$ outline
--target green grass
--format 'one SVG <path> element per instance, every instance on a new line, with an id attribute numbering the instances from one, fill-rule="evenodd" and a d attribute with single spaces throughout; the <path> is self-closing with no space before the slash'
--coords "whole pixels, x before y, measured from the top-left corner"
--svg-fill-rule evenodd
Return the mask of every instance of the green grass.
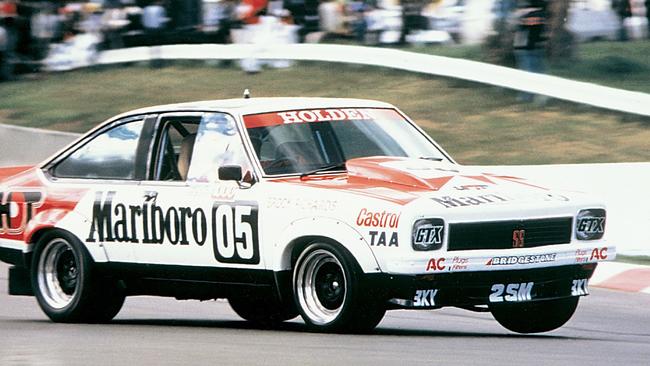
<path id="1" fill-rule="evenodd" d="M 0 122 L 29 126 L 81 132 L 114 115 L 138 107 L 184 101 L 241 97 L 244 88 L 251 89 L 253 96 L 301 96 L 354 97 L 383 100 L 395 104 L 412 117 L 462 164 L 525 164 L 650 161 L 650 121 L 646 118 L 605 111 L 589 107 L 554 101 L 543 107 L 516 103 L 516 92 L 472 83 L 376 67 L 327 63 L 300 63 L 289 69 L 265 70 L 258 74 L 247 74 L 234 67 L 217 67 L 198 62 L 178 62 L 162 69 L 154 70 L 144 65 L 100 68 L 53 74 L 44 74 L 30 79 L 0 84 Z M 650 92 L 650 75 L 644 55 L 650 54 L 650 45 L 639 43 L 601 43 L 580 46 L 579 62 L 550 69 L 553 73 L 563 76 Z M 409 50 L 478 59 L 481 49 L 474 47 L 418 47 Z"/>
<path id="2" fill-rule="evenodd" d="M 650 47 L 650 42 L 644 40 L 640 41 L 620 42 L 594 42 L 575 45 L 575 59 L 567 61 L 560 60 L 548 65 L 548 72 L 557 76 L 609 86 L 623 89 L 639 91 L 650 93 Z M 417 46 L 403 49 L 409 51 L 442 56 L 467 59 L 485 62 L 485 55 L 480 46 Z"/>
<path id="3" fill-rule="evenodd" d="M 621 262 L 625 263 L 641 265 L 650 266 L 650 257 L 648 256 L 625 256 L 617 254 L 616 259 L 617 262 Z"/>

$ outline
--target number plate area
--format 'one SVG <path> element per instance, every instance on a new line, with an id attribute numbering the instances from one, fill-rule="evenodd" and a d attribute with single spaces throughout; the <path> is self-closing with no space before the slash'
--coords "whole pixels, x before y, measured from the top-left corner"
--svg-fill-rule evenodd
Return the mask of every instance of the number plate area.
<path id="1" fill-rule="evenodd" d="M 532 301 L 532 291 L 534 286 L 534 282 L 525 282 L 523 283 L 495 284 L 491 286 L 491 292 L 489 296 L 489 303 L 510 302 L 517 302 Z"/>
<path id="2" fill-rule="evenodd" d="M 398 287 L 391 296 L 389 302 L 397 308 L 434 309 L 448 306 L 469 307 L 492 304 L 532 302 L 542 300 L 548 300 L 589 295 L 588 280 L 591 273 L 574 273 L 575 276 L 557 277 L 558 271 L 539 271 L 530 276 L 520 271 L 509 278 L 502 273 L 498 274 L 503 278 L 486 278 L 491 273 L 484 273 L 484 276 L 476 276 L 464 275 L 459 277 L 452 274 L 445 276 L 433 276 L 414 279 L 410 277 L 393 278 L 392 282 Z"/>
<path id="3" fill-rule="evenodd" d="M 570 281 L 570 291 L 567 291 L 567 285 L 565 284 L 558 288 L 551 283 L 536 284 L 535 282 L 528 282 L 501 284 L 493 284 L 490 290 L 491 291 L 488 299 L 490 303 L 511 302 L 522 302 L 531 301 L 535 299 L 548 299 L 560 297 L 577 296 L 585 296 L 589 294 L 588 285 L 588 279 L 576 279 Z"/>

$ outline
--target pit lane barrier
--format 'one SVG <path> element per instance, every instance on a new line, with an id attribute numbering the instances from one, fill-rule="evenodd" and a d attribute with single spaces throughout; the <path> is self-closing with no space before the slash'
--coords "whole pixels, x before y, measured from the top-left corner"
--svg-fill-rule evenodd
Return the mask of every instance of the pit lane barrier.
<path id="1" fill-rule="evenodd" d="M 445 77 L 449 77 L 543 95 L 558 99 L 595 106 L 601 108 L 646 116 L 650 116 L 650 95 L 645 93 L 623 90 L 590 83 L 571 80 L 549 75 L 531 73 L 506 67 L 462 59 L 423 54 L 394 49 L 361 46 L 322 44 L 270 44 L 266 45 L 254 44 L 204 44 L 202 45 L 172 45 L 128 48 L 101 52 L 94 61 L 82 66 L 115 64 L 148 61 L 153 59 L 174 60 L 277 60 L 322 61 L 329 62 L 359 64 L 384 67 Z"/>

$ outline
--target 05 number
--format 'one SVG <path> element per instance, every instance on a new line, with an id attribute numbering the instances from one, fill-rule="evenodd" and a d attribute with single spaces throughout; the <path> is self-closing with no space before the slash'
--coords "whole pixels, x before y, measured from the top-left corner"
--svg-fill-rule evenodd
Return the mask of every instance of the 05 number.
<path id="1" fill-rule="evenodd" d="M 213 213 L 212 217 L 214 256 L 218 261 L 228 263 L 240 263 L 255 264 L 259 263 L 259 253 L 257 235 L 257 207 L 249 205 L 234 205 L 222 204 L 213 206 Z"/>

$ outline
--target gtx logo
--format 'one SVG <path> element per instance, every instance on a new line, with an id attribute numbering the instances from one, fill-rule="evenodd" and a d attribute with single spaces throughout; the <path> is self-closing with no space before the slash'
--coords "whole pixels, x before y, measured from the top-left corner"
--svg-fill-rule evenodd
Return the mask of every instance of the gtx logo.
<path id="1" fill-rule="evenodd" d="M 604 233 L 604 229 L 605 219 L 604 217 L 586 217 L 579 219 L 577 231 L 587 234 Z"/>
<path id="2" fill-rule="evenodd" d="M 415 237 L 414 243 L 423 245 L 438 244 L 442 244 L 442 238 L 443 226 L 427 226 L 418 228 Z"/>
<path id="3" fill-rule="evenodd" d="M 594 240 L 602 238 L 604 234 L 606 222 L 606 213 L 604 209 L 587 209 L 579 212 L 576 219 L 576 225 L 575 227 L 577 240 Z"/>

